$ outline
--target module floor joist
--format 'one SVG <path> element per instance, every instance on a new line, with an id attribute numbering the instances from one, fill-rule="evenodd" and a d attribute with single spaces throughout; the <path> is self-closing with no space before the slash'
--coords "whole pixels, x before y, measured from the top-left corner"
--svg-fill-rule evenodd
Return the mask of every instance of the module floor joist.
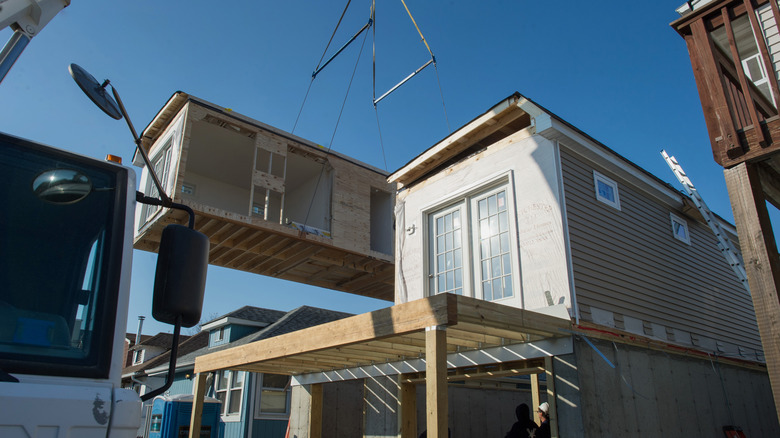
<path id="1" fill-rule="evenodd" d="M 209 264 L 264 275 L 389 301 L 393 300 L 394 265 L 390 262 L 365 255 L 352 253 L 333 246 L 330 239 L 298 231 L 281 225 L 264 223 L 261 228 L 257 226 L 247 226 L 248 218 L 243 221 L 228 219 L 218 213 L 212 215 L 203 212 L 203 206 L 193 205 L 186 200 L 181 202 L 196 211 L 195 229 L 205 234 L 210 241 Z M 156 252 L 163 229 L 169 223 L 187 224 L 186 213 L 171 209 L 138 238 L 133 246 L 137 249 Z"/>

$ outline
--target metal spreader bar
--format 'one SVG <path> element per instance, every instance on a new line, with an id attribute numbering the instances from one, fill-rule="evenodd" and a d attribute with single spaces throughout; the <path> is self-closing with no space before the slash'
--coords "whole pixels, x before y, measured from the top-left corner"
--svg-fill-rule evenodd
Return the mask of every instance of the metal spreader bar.
<path id="1" fill-rule="evenodd" d="M 390 94 L 406 82 L 419 73 L 428 66 L 435 62 L 432 57 L 430 60 L 409 75 L 400 82 L 393 87 L 388 91 L 378 98 L 374 99 L 373 103 L 375 107 L 379 101 L 380 101 Z"/>
<path id="2" fill-rule="evenodd" d="M 721 252 L 735 273 L 742 284 L 749 293 L 750 291 L 745 270 L 742 264 L 741 257 L 731 241 L 720 226 L 714 215 L 708 207 L 674 156 L 669 156 L 664 149 L 661 153 L 670 168 L 684 188 L 715 235 L 718 241 L 718 246 Z"/>
<path id="3" fill-rule="evenodd" d="M 349 45 L 364 31 L 372 26 L 373 22 L 373 17 L 368 20 L 366 24 L 339 49 L 321 66 L 315 70 L 312 74 L 312 78 L 315 78 L 317 74 L 321 71 Z"/>

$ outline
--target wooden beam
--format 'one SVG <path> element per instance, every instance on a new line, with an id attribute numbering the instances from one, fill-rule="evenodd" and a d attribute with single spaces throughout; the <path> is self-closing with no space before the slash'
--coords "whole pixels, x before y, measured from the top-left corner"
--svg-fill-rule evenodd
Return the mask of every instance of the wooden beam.
<path id="1" fill-rule="evenodd" d="M 200 372 L 231 368 L 258 362 L 360 343 L 422 330 L 426 327 L 452 324 L 457 321 L 455 296 L 448 294 L 442 294 L 339 320 L 326 324 L 305 329 L 198 357 L 195 366 L 195 371 Z"/>
<path id="2" fill-rule="evenodd" d="M 751 97 L 749 81 L 743 68 L 737 68 L 737 75 L 743 94 L 753 127 L 760 144 L 764 145 L 766 141 L 758 116 L 755 103 Z M 724 7 L 721 11 L 726 31 L 733 62 L 736 66 L 741 64 L 729 15 L 729 9 Z"/>
<path id="3" fill-rule="evenodd" d="M 200 438 L 202 434 L 200 434 L 202 414 L 206 389 L 206 373 L 198 373 L 194 379 L 193 398 L 193 405 L 191 413 L 191 420 L 188 438 Z"/>
<path id="4" fill-rule="evenodd" d="M 549 404 L 549 417 L 551 436 L 553 438 L 558 438 L 558 424 L 556 404 L 555 378 L 553 366 L 553 357 L 549 356 L 545 356 L 545 366 L 547 397 L 547 401 Z"/>
<path id="5" fill-rule="evenodd" d="M 322 432 L 323 406 L 323 384 L 311 384 L 311 398 L 309 424 L 309 438 L 321 438 Z"/>
<path id="6" fill-rule="evenodd" d="M 685 38 L 688 48 L 712 147 L 715 161 L 722 165 L 724 161 L 728 158 L 727 151 L 739 147 L 739 140 L 733 122 L 725 94 L 719 64 L 715 60 L 714 48 L 711 39 L 702 19 L 698 19 L 691 24 L 692 35 Z"/>
<path id="7" fill-rule="evenodd" d="M 399 376 L 400 383 L 399 408 L 400 415 L 398 419 L 399 434 L 400 438 L 417 438 L 417 408 L 416 385 L 412 383 L 406 383 L 402 382 L 403 376 Z"/>
<path id="8" fill-rule="evenodd" d="M 426 402 L 427 438 L 448 438 L 448 401 L 447 378 L 446 335 L 445 327 L 439 326 L 426 327 Z"/>
<path id="9" fill-rule="evenodd" d="M 532 404 L 531 411 L 534 416 L 541 402 L 540 392 L 539 375 L 535 373 L 530 375 L 531 386 Z"/>
<path id="10" fill-rule="evenodd" d="M 776 408 L 776 414 L 780 420 L 780 301 L 778 297 L 780 278 L 777 249 L 763 194 L 761 182 L 755 164 L 742 163 L 732 168 L 723 170 L 725 177 L 739 238 L 760 334 Z"/>

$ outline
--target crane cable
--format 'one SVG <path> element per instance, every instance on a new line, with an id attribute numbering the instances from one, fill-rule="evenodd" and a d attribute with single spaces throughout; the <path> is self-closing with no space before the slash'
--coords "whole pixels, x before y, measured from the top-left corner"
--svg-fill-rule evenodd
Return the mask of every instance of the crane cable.
<path id="1" fill-rule="evenodd" d="M 317 72 L 320 68 L 321 65 L 324 58 L 346 13 L 351 3 L 351 0 L 348 0 L 343 12 L 342 13 L 332 34 L 314 71 Z M 293 127 L 290 134 L 294 133 L 306 102 L 315 78 L 316 78 L 316 74 L 313 74 L 309 85 L 300 108 Z"/>
<path id="2" fill-rule="evenodd" d="M 332 148 L 335 137 L 346 103 L 357 69 L 363 50 L 366 39 L 367 39 L 368 33 L 366 34 L 360 48 L 356 62 L 345 94 L 331 138 L 325 153 L 329 153 Z M 310 201 L 304 221 L 304 233 L 305 229 L 316 195 L 318 189 L 325 169 L 325 163 L 323 163 L 316 183 L 314 192 Z"/>

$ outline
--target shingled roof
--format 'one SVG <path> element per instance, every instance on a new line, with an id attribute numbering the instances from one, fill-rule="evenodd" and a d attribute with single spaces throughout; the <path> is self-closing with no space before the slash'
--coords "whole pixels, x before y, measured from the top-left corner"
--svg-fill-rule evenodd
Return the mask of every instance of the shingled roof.
<path id="1" fill-rule="evenodd" d="M 279 313 L 283 315 L 270 325 L 256 332 L 243 337 L 233 342 L 210 348 L 206 346 L 198 350 L 185 355 L 179 355 L 178 360 L 179 366 L 193 365 L 196 357 L 206 354 L 276 336 L 352 316 L 352 314 L 307 306 L 302 306 L 288 312 L 270 311 Z M 214 320 L 218 320 L 234 313 L 232 312 Z M 241 312 L 243 308 L 234 312 Z M 158 364 L 158 368 L 163 364 Z"/>
<path id="2" fill-rule="evenodd" d="M 247 305 L 207 322 L 203 324 L 205 326 L 226 318 L 231 318 L 260 323 L 266 323 L 270 324 L 282 318 L 287 312 L 251 306 Z"/>

